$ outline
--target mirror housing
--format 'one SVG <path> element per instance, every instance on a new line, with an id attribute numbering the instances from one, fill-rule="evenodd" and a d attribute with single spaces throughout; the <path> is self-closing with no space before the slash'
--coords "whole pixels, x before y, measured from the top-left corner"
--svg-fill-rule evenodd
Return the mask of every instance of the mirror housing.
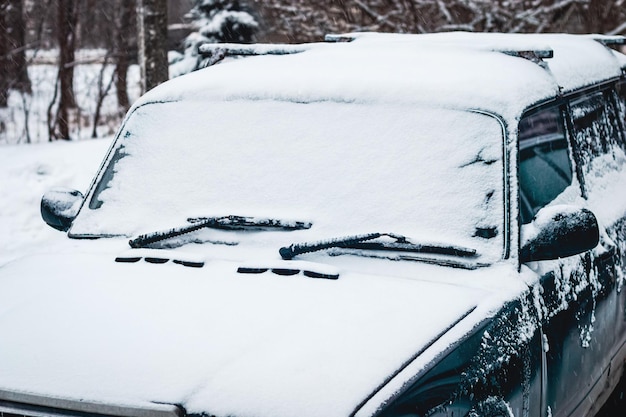
<path id="1" fill-rule="evenodd" d="M 73 221 L 77 215 L 84 198 L 83 194 L 79 191 L 65 188 L 56 188 L 45 193 L 41 200 L 41 215 L 44 221 L 50 226 L 61 231 L 68 231 Z"/>
<path id="2" fill-rule="evenodd" d="M 599 226 L 595 215 L 587 209 L 579 207 L 564 205 L 557 205 L 544 208 L 537 213 L 531 224 L 525 226 L 525 234 L 531 234 L 527 237 L 522 236 L 524 241 L 520 250 L 520 262 L 524 263 L 532 261 L 551 260 L 577 255 L 592 249 L 598 245 L 600 236 Z"/>

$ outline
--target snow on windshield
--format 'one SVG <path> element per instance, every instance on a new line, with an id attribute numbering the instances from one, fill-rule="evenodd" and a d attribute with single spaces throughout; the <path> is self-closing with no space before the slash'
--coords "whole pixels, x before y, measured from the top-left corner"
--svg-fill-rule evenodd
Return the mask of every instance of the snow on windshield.
<path id="1" fill-rule="evenodd" d="M 234 100 L 219 102 L 176 102 L 149 104 L 138 108 L 128 120 L 119 137 L 114 154 L 70 232 L 74 235 L 131 235 L 184 224 L 188 217 L 230 215 L 251 216 L 312 221 L 314 226 L 307 233 L 307 240 L 378 231 L 399 233 L 417 241 L 442 242 L 465 245 L 497 260 L 502 255 L 503 203 L 503 137 L 501 124 L 493 117 L 473 112 L 394 105 L 324 102 L 298 103 L 263 100 Z"/>

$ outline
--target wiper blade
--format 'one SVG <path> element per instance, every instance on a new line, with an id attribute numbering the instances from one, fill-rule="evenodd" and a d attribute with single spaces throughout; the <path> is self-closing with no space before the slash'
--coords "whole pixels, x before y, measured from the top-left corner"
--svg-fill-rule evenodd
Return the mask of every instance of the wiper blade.
<path id="1" fill-rule="evenodd" d="M 136 238 L 129 241 L 129 245 L 133 248 L 144 248 L 151 244 L 192 232 L 205 228 L 209 228 L 227 230 L 262 230 L 267 229 L 290 230 L 296 230 L 307 229 L 312 226 L 312 222 L 294 221 L 288 221 L 277 219 L 249 217 L 230 215 L 229 216 L 213 217 L 206 217 L 190 218 L 186 220 L 190 223 L 183 226 L 162 231 L 158 231 L 140 235 Z"/>
<path id="2" fill-rule="evenodd" d="M 421 244 L 409 242 L 405 236 L 389 233 L 369 233 L 371 234 L 358 235 L 313 242 L 296 243 L 289 246 L 280 248 L 279 253 L 284 260 L 289 260 L 300 254 L 309 253 L 332 248 L 343 248 L 367 250 L 380 250 L 412 252 L 454 256 L 461 257 L 473 257 L 477 256 L 476 250 L 468 248 L 451 245 Z M 393 242 L 368 242 L 370 241 L 385 236 L 396 240 Z"/>

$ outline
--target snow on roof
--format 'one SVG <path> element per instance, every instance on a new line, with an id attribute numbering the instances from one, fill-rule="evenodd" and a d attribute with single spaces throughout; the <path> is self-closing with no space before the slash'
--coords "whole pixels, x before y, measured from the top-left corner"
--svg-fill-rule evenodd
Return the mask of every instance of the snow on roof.
<path id="1" fill-rule="evenodd" d="M 626 55 L 623 54 L 616 51 L 613 51 L 614 55 L 622 68 L 623 72 L 626 72 Z"/>
<path id="2" fill-rule="evenodd" d="M 528 106 L 571 90 L 620 75 L 624 57 L 588 36 L 566 35 L 531 35 L 452 32 L 448 33 L 417 35 L 382 34 L 369 33 L 338 35 L 330 40 L 355 39 L 351 42 L 308 44 L 290 48 L 285 47 L 285 52 L 300 52 L 279 56 L 261 56 L 232 60 L 169 82 L 148 93 L 140 102 L 174 100 L 192 97 L 271 99 L 303 102 L 332 101 L 426 102 L 435 105 L 483 109 L 514 118 Z M 542 57 L 551 51 L 554 57 L 538 63 L 512 55 L 529 52 Z M 253 46 L 254 50 L 261 54 L 267 47 Z"/>

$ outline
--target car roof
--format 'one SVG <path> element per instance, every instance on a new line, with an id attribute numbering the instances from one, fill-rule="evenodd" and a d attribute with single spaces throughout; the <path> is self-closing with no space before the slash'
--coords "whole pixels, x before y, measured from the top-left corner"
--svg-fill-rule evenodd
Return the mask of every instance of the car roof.
<path id="1" fill-rule="evenodd" d="M 420 103 L 432 106 L 479 109 L 514 118 L 531 105 L 586 86 L 620 76 L 626 68 L 626 57 L 604 45 L 624 41 L 622 37 L 554 34 L 546 35 L 449 32 L 445 33 L 414 35 L 363 33 L 328 36 L 331 42 L 294 45 L 214 45 L 226 51 L 237 49 L 240 55 L 261 55 L 242 59 L 227 59 L 219 64 L 170 81 L 148 93 L 136 105 L 151 101 L 259 99 L 292 101 L 302 103 L 318 101 Z"/>

